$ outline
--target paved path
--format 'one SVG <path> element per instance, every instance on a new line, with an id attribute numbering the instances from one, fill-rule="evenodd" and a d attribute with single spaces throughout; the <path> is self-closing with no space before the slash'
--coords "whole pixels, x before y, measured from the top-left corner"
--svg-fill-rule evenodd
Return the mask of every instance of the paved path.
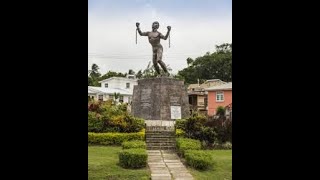
<path id="1" fill-rule="evenodd" d="M 154 180 L 173 180 L 171 179 L 178 180 L 193 180 L 193 178 L 186 168 L 182 163 L 177 155 L 174 151 L 158 150 L 147 150 L 148 154 L 148 165 L 151 171 L 151 179 Z"/>

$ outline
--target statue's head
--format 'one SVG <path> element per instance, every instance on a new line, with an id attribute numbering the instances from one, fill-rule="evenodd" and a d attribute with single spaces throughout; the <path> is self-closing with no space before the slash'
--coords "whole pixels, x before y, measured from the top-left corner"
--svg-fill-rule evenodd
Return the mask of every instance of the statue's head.
<path id="1" fill-rule="evenodd" d="M 153 21 L 152 28 L 153 29 L 158 29 L 159 27 L 159 22 L 155 21 L 154 23 Z"/>

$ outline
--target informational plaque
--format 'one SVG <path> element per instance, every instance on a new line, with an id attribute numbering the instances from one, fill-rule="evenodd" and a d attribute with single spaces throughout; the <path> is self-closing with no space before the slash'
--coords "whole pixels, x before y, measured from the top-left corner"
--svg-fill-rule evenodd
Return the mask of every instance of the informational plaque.
<path id="1" fill-rule="evenodd" d="M 171 106 L 171 119 L 181 119 L 181 106 Z"/>

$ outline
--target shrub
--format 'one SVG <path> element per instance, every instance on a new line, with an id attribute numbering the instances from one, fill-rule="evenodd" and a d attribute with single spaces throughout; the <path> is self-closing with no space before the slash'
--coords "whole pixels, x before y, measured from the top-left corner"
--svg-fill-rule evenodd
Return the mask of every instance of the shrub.
<path id="1" fill-rule="evenodd" d="M 125 149 L 130 149 L 139 148 L 146 149 L 146 143 L 143 141 L 136 140 L 132 141 L 127 141 L 122 143 L 122 148 Z"/>
<path id="2" fill-rule="evenodd" d="M 101 104 L 98 100 L 98 102 L 96 101 L 91 101 L 89 102 L 88 103 L 88 111 L 94 112 L 98 112 Z"/>
<path id="3" fill-rule="evenodd" d="M 145 124 L 144 119 L 138 118 L 128 114 L 125 117 L 125 121 L 127 124 L 127 128 L 122 130 L 122 132 L 138 132 L 142 130 L 144 128 Z"/>
<path id="4" fill-rule="evenodd" d="M 218 106 L 216 110 L 216 115 L 221 116 L 225 116 L 225 108 L 221 106 Z"/>
<path id="5" fill-rule="evenodd" d="M 232 148 L 232 143 L 228 142 L 223 143 L 215 142 L 214 145 L 214 149 L 222 150 L 220 149 L 227 150 L 231 150 Z"/>
<path id="6" fill-rule="evenodd" d="M 185 132 L 181 129 L 176 129 L 176 137 L 184 137 L 185 136 Z"/>
<path id="7" fill-rule="evenodd" d="M 146 167 L 147 161 L 147 151 L 144 149 L 124 149 L 126 150 L 122 150 L 119 154 L 119 165 L 125 168 L 137 168 Z"/>
<path id="8" fill-rule="evenodd" d="M 185 125 L 187 120 L 185 119 L 177 119 L 175 122 L 175 128 L 178 129 L 185 130 Z"/>
<path id="9" fill-rule="evenodd" d="M 226 142 L 222 144 L 222 149 L 232 149 L 232 143 L 228 142 Z"/>
<path id="10" fill-rule="evenodd" d="M 198 140 L 186 138 L 177 138 L 176 140 L 176 144 L 178 152 L 178 155 L 184 157 L 184 154 L 186 150 L 200 150 L 201 148 L 201 142 Z"/>
<path id="11" fill-rule="evenodd" d="M 124 142 L 126 141 L 139 140 L 144 140 L 145 135 L 144 131 L 140 131 L 142 132 L 134 133 L 90 133 L 89 131 L 88 136 L 88 144 L 97 145 L 120 145 Z"/>
<path id="12" fill-rule="evenodd" d="M 205 125 L 206 126 L 212 127 L 217 134 L 217 136 L 216 136 L 220 143 L 221 143 L 228 142 L 226 141 L 232 142 L 232 121 L 230 120 L 226 120 L 225 118 L 213 119 L 215 118 L 210 118 Z"/>
<path id="13" fill-rule="evenodd" d="M 91 132 L 102 132 L 104 128 L 104 122 L 100 115 L 98 113 L 89 111 L 88 114 L 88 131 Z"/>
<path id="14" fill-rule="evenodd" d="M 186 118 L 185 127 L 183 130 L 185 130 L 186 134 L 187 137 L 190 138 L 198 139 L 200 135 L 201 129 L 207 120 L 205 116 L 203 116 L 197 115 L 199 116 L 194 116 L 187 119 Z"/>
<path id="15" fill-rule="evenodd" d="M 201 128 L 201 130 L 200 134 L 198 138 L 206 144 L 206 146 L 210 146 L 215 142 L 217 138 L 217 134 L 214 128 L 204 126 L 204 127 Z"/>
<path id="16" fill-rule="evenodd" d="M 188 165 L 196 169 L 203 170 L 209 169 L 209 168 L 213 166 L 213 161 L 212 157 L 207 151 L 199 150 L 187 150 L 185 153 L 185 158 L 187 165 Z"/>
<path id="17" fill-rule="evenodd" d="M 137 132 L 141 131 L 144 127 L 144 120 L 140 118 L 137 118 L 131 115 L 127 111 L 127 105 L 125 104 L 114 105 L 109 101 L 105 102 L 92 102 L 88 103 L 88 132 L 104 133 L 107 132 L 126 132 L 128 133 L 133 132 Z"/>

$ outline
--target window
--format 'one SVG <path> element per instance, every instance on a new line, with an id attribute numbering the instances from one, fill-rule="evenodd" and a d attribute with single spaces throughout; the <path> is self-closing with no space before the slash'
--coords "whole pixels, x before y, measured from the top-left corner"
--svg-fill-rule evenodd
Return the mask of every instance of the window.
<path id="1" fill-rule="evenodd" d="M 216 102 L 223 102 L 224 100 L 224 93 L 222 92 L 216 92 Z"/>
<path id="2" fill-rule="evenodd" d="M 98 99 L 99 101 L 103 101 L 103 95 L 98 95 Z"/>
<path id="3" fill-rule="evenodd" d="M 130 88 L 130 83 L 126 83 L 126 88 Z"/>
<path id="4" fill-rule="evenodd" d="M 114 99 L 114 96 L 113 95 L 109 95 L 109 99 Z"/>
<path id="5" fill-rule="evenodd" d="M 108 83 L 105 83 L 105 88 L 108 88 Z"/>
<path id="6" fill-rule="evenodd" d="M 119 98 L 119 102 L 123 103 L 123 96 L 120 96 Z"/>

